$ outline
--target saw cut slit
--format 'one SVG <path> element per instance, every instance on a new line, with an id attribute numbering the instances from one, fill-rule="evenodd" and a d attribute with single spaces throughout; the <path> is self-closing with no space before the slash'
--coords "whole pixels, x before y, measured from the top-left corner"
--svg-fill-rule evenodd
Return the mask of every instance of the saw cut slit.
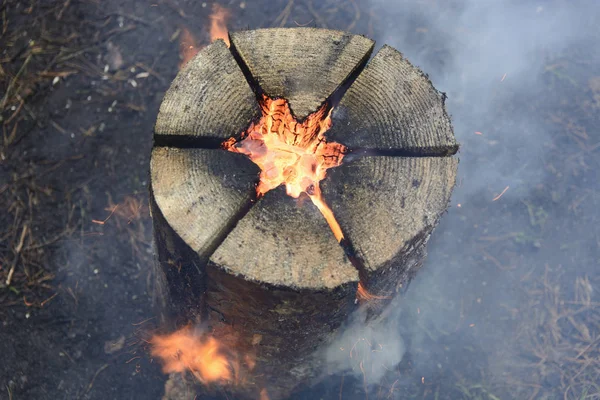
<path id="1" fill-rule="evenodd" d="M 361 305 L 368 306 L 370 316 L 378 316 L 386 302 L 405 287 L 425 260 L 427 240 L 447 207 L 456 178 L 457 160 L 451 157 L 458 149 L 444 104 L 444 96 L 434 88 L 428 78 L 394 49 L 385 45 L 368 63 L 374 44 L 373 40 L 343 32 L 310 28 L 274 28 L 230 33 L 231 48 L 219 40 L 203 49 L 180 71 L 166 94 L 157 117 L 151 161 L 151 207 L 158 259 L 155 268 L 156 293 L 163 323 L 188 338 L 190 325 L 203 328 L 202 343 L 216 343 L 235 370 L 221 383 L 232 398 L 258 398 L 266 392 L 271 400 L 289 398 L 294 391 L 322 375 L 322 351 L 349 315 Z M 187 382 L 189 391 L 201 395 L 212 391 Z M 241 373 L 245 384 L 232 384 Z"/>
<path id="2" fill-rule="evenodd" d="M 302 121 L 310 114 L 322 107 L 328 98 L 338 99 L 345 88 L 360 72 L 368 60 L 375 43 L 368 38 L 339 31 L 311 28 L 271 28 L 248 31 L 234 32 L 230 34 L 232 52 L 247 71 L 246 75 L 252 81 L 259 92 L 259 96 L 263 93 L 271 98 L 283 98 L 288 101 L 293 115 L 298 121 Z"/>
<path id="3" fill-rule="evenodd" d="M 213 150 L 165 148 L 157 147 L 153 150 L 151 160 L 153 198 L 164 216 L 176 233 L 203 259 L 207 259 L 222 240 L 253 203 L 256 198 L 255 189 L 259 170 L 252 162 L 242 155 Z"/>
<path id="4" fill-rule="evenodd" d="M 412 156 L 446 156 L 455 154 L 459 147 L 455 141 L 450 120 L 445 110 L 444 103 L 445 96 L 436 90 L 426 75 L 407 61 L 401 53 L 389 46 L 384 45 L 373 58 L 347 91 L 333 114 L 333 127 L 328 133 L 329 139 L 340 142 L 352 149 L 363 149 L 386 152 L 397 152 Z"/>
<path id="5" fill-rule="evenodd" d="M 191 149 L 195 148 L 204 149 L 220 149 L 222 144 L 222 139 L 214 137 L 208 136 L 201 137 L 181 135 L 157 135 L 154 139 L 154 147 L 165 147 L 185 149 Z"/>
<path id="6" fill-rule="evenodd" d="M 198 53 L 178 74 L 165 95 L 159 111 L 154 131 L 155 142 L 159 145 L 177 147 L 179 143 L 187 147 L 201 147 L 205 144 L 224 140 L 241 132 L 261 115 L 253 91 L 248 84 L 241 69 L 228 48 L 222 40 L 218 40 Z M 186 137 L 178 140 L 174 137 Z"/>
<path id="7" fill-rule="evenodd" d="M 343 284 L 358 281 L 358 274 L 331 233 L 325 221 L 308 198 L 300 206 L 297 201 L 286 194 L 282 186 L 265 194 L 237 225 L 211 257 L 213 263 L 232 273 L 239 274 L 253 281 L 294 288 L 332 289 Z"/>

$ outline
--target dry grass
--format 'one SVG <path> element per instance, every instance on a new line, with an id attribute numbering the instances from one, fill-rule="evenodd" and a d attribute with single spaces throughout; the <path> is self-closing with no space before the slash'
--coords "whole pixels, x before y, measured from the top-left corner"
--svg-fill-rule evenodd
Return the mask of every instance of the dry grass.
<path id="1" fill-rule="evenodd" d="M 73 156 L 59 161 L 39 160 L 33 161 L 24 157 L 18 146 L 32 130 L 44 127 L 43 117 L 33 104 L 46 95 L 57 81 L 78 72 L 67 64 L 85 52 L 80 43 L 77 24 L 72 24 L 72 18 L 63 26 L 55 26 L 42 23 L 45 18 L 63 19 L 65 4 L 50 4 L 36 1 L 22 2 L 3 0 L 0 7 L 0 128 L 0 203 L 3 209 L 0 215 L 0 225 L 4 230 L 0 232 L 0 305 L 23 303 L 28 306 L 42 306 L 51 299 L 55 291 L 51 283 L 54 276 L 47 267 L 51 261 L 48 250 L 55 243 L 72 235 L 76 228 L 75 217 L 75 206 L 71 203 L 69 193 L 65 198 L 60 211 L 55 213 L 49 228 L 47 215 L 49 210 L 43 206 L 56 196 L 55 189 L 47 183 L 49 175 L 68 162 L 82 156 Z"/>
<path id="2" fill-rule="evenodd" d="M 147 204 L 147 200 L 143 199 L 138 196 L 125 196 L 122 202 L 118 203 L 114 203 L 110 195 L 108 201 L 108 206 L 104 209 L 110 214 L 103 220 L 92 220 L 91 222 L 98 225 L 109 225 L 114 224 L 118 231 L 125 233 L 131 246 L 133 256 L 140 260 L 144 260 L 148 258 L 148 252 L 151 242 L 150 228 L 146 225 L 149 221 L 149 208 Z"/>
<path id="3" fill-rule="evenodd" d="M 0 305 L 7 306 L 22 303 L 39 306 L 56 291 L 51 282 L 57 267 L 51 250 L 55 244 L 79 234 L 81 238 L 99 233 L 82 231 L 91 224 L 86 211 L 90 206 L 89 201 L 73 200 L 82 189 L 86 190 L 86 183 L 74 182 L 66 188 L 56 184 L 56 175 L 64 174 L 65 169 L 85 156 L 81 153 L 53 160 L 52 148 L 42 153 L 47 159 L 23 153 L 23 145 L 32 146 L 29 134 L 42 131 L 47 136 L 68 137 L 73 130 L 78 131 L 85 137 L 94 136 L 97 126 L 74 126 L 67 129 L 59 124 L 44 101 L 66 79 L 72 80 L 82 75 L 105 83 L 99 90 L 100 94 L 112 96 L 111 87 L 123 87 L 129 76 L 121 69 L 106 72 L 89 60 L 100 55 L 115 37 L 136 28 L 132 19 L 113 14 L 104 14 L 100 8 L 93 18 L 81 19 L 76 9 L 79 4 L 69 1 L 50 2 L 34 0 L 24 2 L 0 0 L 0 204 L 3 210 L 0 214 Z M 131 197 L 124 200 L 115 213 L 118 228 L 128 233 L 134 254 L 141 255 L 141 236 L 148 242 L 149 234 L 143 224 L 138 222 L 147 212 L 140 199 Z M 125 107 L 134 109 L 135 105 L 124 103 Z M 140 63 L 139 68 L 143 70 L 147 67 Z M 125 23 L 117 24 L 121 17 Z M 114 206 L 110 200 L 109 209 Z"/>
<path id="4" fill-rule="evenodd" d="M 566 286 L 565 270 L 561 267 L 552 268 L 546 264 L 541 280 L 531 278 L 523 284 L 527 293 L 527 303 L 521 306 L 517 329 L 513 338 L 518 353 L 514 357 L 517 362 L 506 366 L 509 373 L 508 388 L 522 398 L 537 399 L 555 398 L 574 399 L 600 399 L 600 303 L 593 290 L 594 285 L 589 277 L 576 277 L 572 287 Z"/>

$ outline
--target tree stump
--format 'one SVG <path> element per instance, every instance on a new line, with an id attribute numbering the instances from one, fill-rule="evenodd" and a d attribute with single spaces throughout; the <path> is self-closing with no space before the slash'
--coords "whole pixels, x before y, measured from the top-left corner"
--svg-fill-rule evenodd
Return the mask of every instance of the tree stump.
<path id="1" fill-rule="evenodd" d="M 258 398 L 260 393 L 272 399 L 283 398 L 319 374 L 324 357 L 319 353 L 352 311 L 370 300 L 380 305 L 405 286 L 422 263 L 427 240 L 449 202 L 458 163 L 452 156 L 458 149 L 444 105 L 444 95 L 435 90 L 428 78 L 394 49 L 385 45 L 368 63 L 375 42 L 367 38 L 338 31 L 309 28 L 288 29 L 267 29 L 230 33 L 231 49 L 220 40 L 206 47 L 180 71 L 165 96 L 156 122 L 151 164 L 151 204 L 157 252 L 156 297 L 161 307 L 161 320 L 175 330 L 188 325 L 201 326 L 204 333 L 218 340 L 237 378 L 226 389 L 238 397 Z M 286 99 L 295 118 L 300 122 L 325 104 L 332 108 L 332 125 L 325 138 L 348 146 L 341 166 L 330 169 L 321 184 L 322 196 L 339 222 L 344 238 L 339 244 L 320 212 L 307 197 L 291 198 L 281 186 L 258 198 L 256 189 L 261 169 L 244 155 L 223 150 L 219 145 L 230 138 L 237 138 L 262 115 L 258 100 L 263 96 Z"/>

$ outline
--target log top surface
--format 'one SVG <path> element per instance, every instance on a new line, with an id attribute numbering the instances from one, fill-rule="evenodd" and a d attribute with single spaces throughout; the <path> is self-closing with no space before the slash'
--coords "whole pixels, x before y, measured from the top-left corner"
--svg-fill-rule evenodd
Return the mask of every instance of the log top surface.
<path id="1" fill-rule="evenodd" d="M 346 83 L 359 68 L 369 58 L 374 46 L 374 41 L 365 37 L 341 31 L 311 28 L 271 28 L 247 31 L 231 32 L 232 51 L 239 56 L 258 86 L 270 97 L 282 97 L 288 100 L 292 112 L 298 120 L 302 120 L 321 106 L 329 96 Z"/>
<path id="2" fill-rule="evenodd" d="M 211 257 L 211 261 L 232 273 L 250 276 L 259 281 L 288 287 L 333 288 L 349 282 L 358 281 L 358 273 L 351 264 L 329 229 L 327 224 L 317 209 L 307 197 L 299 205 L 297 200 L 287 195 L 284 187 L 280 186 L 264 195 L 239 222 Z M 238 259 L 243 253 L 243 260 Z"/>
<path id="3" fill-rule="evenodd" d="M 168 140 L 170 136 L 175 136 L 174 143 L 181 137 L 191 137 L 193 141 L 208 138 L 224 140 L 241 132 L 254 119 L 261 114 L 253 92 L 246 80 L 238 64 L 223 41 L 218 40 L 206 47 L 190 60 L 178 74 L 167 91 L 159 110 L 154 132 L 156 141 Z"/>
<path id="4" fill-rule="evenodd" d="M 293 28 L 236 32 L 231 34 L 231 50 L 220 40 L 206 47 L 180 71 L 164 98 L 155 127 L 155 144 L 151 163 L 152 193 L 160 210 L 173 229 L 193 250 L 225 271 L 255 281 L 284 287 L 326 290 L 358 281 L 360 275 L 337 242 L 322 216 L 308 198 L 292 199 L 281 186 L 257 201 L 255 188 L 260 170 L 246 156 L 227 152 L 214 145 L 231 137 L 237 137 L 261 115 L 256 98 L 261 94 L 286 98 L 296 118 L 300 119 L 315 111 L 326 101 L 335 99 L 332 128 L 326 134 L 328 139 L 347 145 L 350 152 L 341 166 L 329 170 L 321 185 L 324 198 L 334 212 L 347 240 L 364 266 L 366 276 L 389 266 L 430 233 L 447 206 L 456 176 L 457 160 L 451 157 L 458 149 L 444 105 L 444 96 L 435 89 L 428 78 L 393 48 L 385 46 L 367 63 L 374 42 L 366 38 L 342 32 L 310 28 Z"/>
<path id="5" fill-rule="evenodd" d="M 453 155 L 458 149 L 458 145 L 454 137 L 450 119 L 444 107 L 445 96 L 436 90 L 429 79 L 422 71 L 415 67 L 398 51 L 390 46 L 384 45 L 372 59 L 345 94 L 333 115 L 334 123 L 327 136 L 332 140 L 341 142 L 354 149 L 395 150 L 407 155 L 428 156 Z"/>

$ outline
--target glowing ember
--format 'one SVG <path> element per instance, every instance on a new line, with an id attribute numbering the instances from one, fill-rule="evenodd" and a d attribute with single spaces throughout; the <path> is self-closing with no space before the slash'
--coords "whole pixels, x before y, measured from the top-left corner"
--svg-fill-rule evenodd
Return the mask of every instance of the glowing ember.
<path id="1" fill-rule="evenodd" d="M 160 358 L 164 373 L 183 373 L 189 370 L 201 383 L 220 382 L 232 382 L 234 378 L 235 365 L 229 362 L 223 353 L 217 340 L 212 337 L 202 338 L 195 334 L 189 326 L 168 335 L 160 336 L 154 336 L 151 340 L 152 347 L 151 352 L 152 356 Z"/>
<path id="2" fill-rule="evenodd" d="M 223 147 L 229 151 L 245 154 L 261 168 L 260 181 L 257 187 L 258 197 L 285 183 L 287 194 L 297 199 L 301 193 L 306 193 L 324 216 L 338 241 L 343 240 L 343 233 L 332 212 L 322 198 L 319 182 L 325 178 L 327 169 L 340 165 L 346 149 L 342 144 L 326 141 L 324 134 L 332 125 L 331 110 L 325 105 L 310 115 L 302 122 L 298 122 L 292 114 L 288 102 L 284 99 L 272 99 L 264 95 L 261 103 L 262 117 L 257 123 L 253 123 L 242 135 L 242 140 L 238 143 L 235 138 L 231 138 L 223 143 Z"/>

